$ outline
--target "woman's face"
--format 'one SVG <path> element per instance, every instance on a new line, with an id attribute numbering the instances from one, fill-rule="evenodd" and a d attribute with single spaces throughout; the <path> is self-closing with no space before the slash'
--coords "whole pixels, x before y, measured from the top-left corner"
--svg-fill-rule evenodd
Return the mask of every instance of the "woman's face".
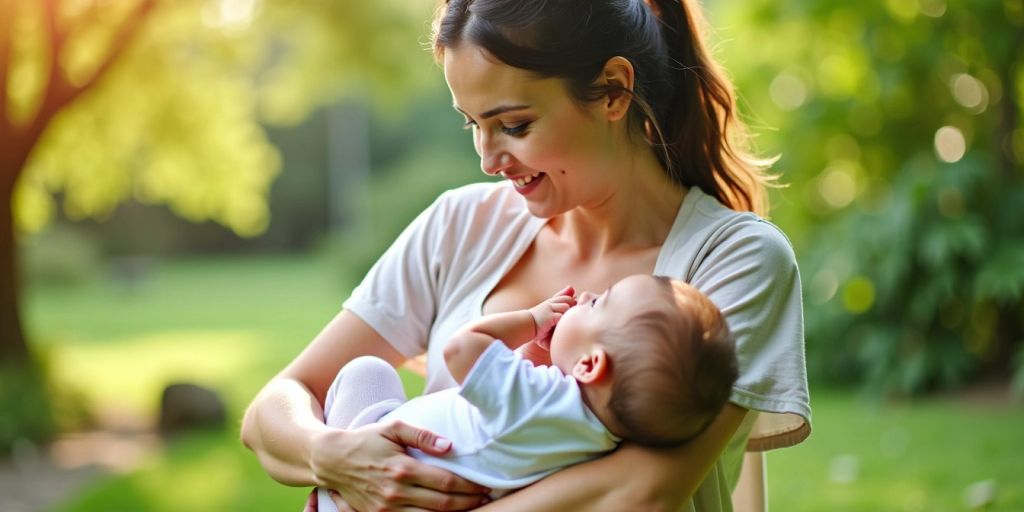
<path id="1" fill-rule="evenodd" d="M 528 72 L 499 62 L 474 45 L 464 44 L 445 51 L 444 62 L 445 75 L 452 94 L 455 108 L 465 116 L 467 127 L 472 129 L 474 146 L 481 159 L 481 168 L 487 175 L 500 175 L 513 182 L 516 191 L 523 195 L 532 214 L 545 219 L 575 208 L 599 205 L 615 188 L 615 175 L 609 164 L 615 145 L 611 123 L 603 115 L 600 100 L 583 107 L 574 102 L 560 79 L 539 79 Z"/>

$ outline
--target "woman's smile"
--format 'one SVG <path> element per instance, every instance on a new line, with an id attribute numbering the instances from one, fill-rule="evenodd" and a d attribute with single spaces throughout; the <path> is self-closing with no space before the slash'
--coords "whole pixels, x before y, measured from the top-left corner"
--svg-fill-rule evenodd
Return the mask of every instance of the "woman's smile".
<path id="1" fill-rule="evenodd" d="M 532 174 L 517 176 L 506 176 L 513 184 L 517 192 L 524 195 L 528 194 L 540 186 L 546 176 L 546 174 L 542 172 L 536 172 Z"/>

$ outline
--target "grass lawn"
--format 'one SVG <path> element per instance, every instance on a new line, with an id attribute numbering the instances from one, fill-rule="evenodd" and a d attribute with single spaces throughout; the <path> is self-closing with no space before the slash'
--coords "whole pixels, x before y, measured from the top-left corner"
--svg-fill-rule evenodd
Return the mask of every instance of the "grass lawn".
<path id="1" fill-rule="evenodd" d="M 45 353 L 60 382 L 80 390 L 93 407 L 153 416 L 160 391 L 167 382 L 184 379 L 208 385 L 222 392 L 236 421 L 249 399 L 265 381 L 299 351 L 336 312 L 354 283 L 337 263 L 323 257 L 265 257 L 211 258 L 157 263 L 144 281 L 131 288 L 100 278 L 79 286 L 31 286 L 25 308 L 30 331 Z M 867 402 L 848 392 L 813 390 L 814 434 L 805 444 L 768 455 L 770 508 L 777 511 L 919 511 L 965 510 L 965 490 L 975 482 L 993 482 L 996 500 L 986 511 L 1024 510 L 1024 437 L 1024 410 L 976 406 L 953 399 L 936 399 L 895 405 Z M 253 456 L 239 445 L 234 426 L 226 432 L 195 435 L 171 444 L 134 473 L 102 479 L 55 509 L 59 511 L 133 510 L 164 511 L 297 510 L 307 491 L 277 485 L 263 473 Z M 406 382 L 412 392 L 420 383 L 410 377 Z"/>

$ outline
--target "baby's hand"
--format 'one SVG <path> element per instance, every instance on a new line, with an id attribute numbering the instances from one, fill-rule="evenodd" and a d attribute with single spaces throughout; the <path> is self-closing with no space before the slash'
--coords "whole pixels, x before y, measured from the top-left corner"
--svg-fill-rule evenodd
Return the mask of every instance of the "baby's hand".
<path id="1" fill-rule="evenodd" d="M 575 292 L 572 286 L 568 286 L 553 296 L 529 310 L 535 321 L 536 333 L 533 341 L 542 348 L 547 350 L 554 329 L 561 317 L 568 309 L 576 305 Z"/>

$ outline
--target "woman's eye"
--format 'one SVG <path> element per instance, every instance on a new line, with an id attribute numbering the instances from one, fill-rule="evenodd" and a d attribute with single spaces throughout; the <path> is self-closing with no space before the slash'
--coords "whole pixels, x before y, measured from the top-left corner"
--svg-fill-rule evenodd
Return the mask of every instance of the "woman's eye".
<path id="1" fill-rule="evenodd" d="M 463 125 L 463 129 L 465 130 L 469 130 L 474 128 L 478 125 L 475 121 L 467 119 L 464 123 Z"/>
<path id="2" fill-rule="evenodd" d="M 513 136 L 519 136 L 524 135 L 526 131 L 530 124 L 529 122 L 524 122 L 514 126 L 502 126 L 502 130 L 506 135 Z"/>

